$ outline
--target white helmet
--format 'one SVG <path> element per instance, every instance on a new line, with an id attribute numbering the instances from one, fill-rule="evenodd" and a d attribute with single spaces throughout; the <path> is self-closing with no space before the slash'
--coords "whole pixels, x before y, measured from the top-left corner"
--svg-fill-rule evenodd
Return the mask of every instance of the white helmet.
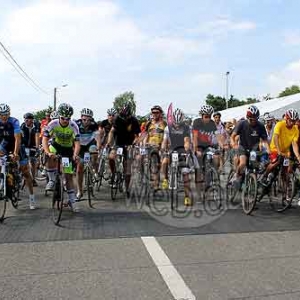
<path id="1" fill-rule="evenodd" d="M 295 121 L 299 119 L 299 115 L 297 111 L 296 110 L 292 108 L 293 109 L 288 109 L 285 114 L 285 115 L 287 119 L 290 119 Z"/>
<path id="2" fill-rule="evenodd" d="M 93 111 L 91 109 L 87 108 L 83 108 L 81 111 L 81 115 L 84 115 L 89 117 L 93 117 Z"/>
<path id="3" fill-rule="evenodd" d="M 1 105 L 0 103 L 0 114 L 2 115 L 6 115 L 10 114 L 10 107 L 6 104 L 2 103 Z"/>
<path id="4" fill-rule="evenodd" d="M 52 111 L 54 112 L 51 112 L 50 116 L 51 120 L 58 119 L 59 117 L 59 115 L 57 111 Z"/>
<path id="5" fill-rule="evenodd" d="M 182 112 L 183 111 L 177 108 L 173 113 L 173 119 L 175 124 L 177 125 L 183 122 L 184 120 L 184 113 Z"/>
<path id="6" fill-rule="evenodd" d="M 212 115 L 214 112 L 214 108 L 210 105 L 203 105 L 200 109 L 199 113 L 201 114 L 199 115 Z"/>

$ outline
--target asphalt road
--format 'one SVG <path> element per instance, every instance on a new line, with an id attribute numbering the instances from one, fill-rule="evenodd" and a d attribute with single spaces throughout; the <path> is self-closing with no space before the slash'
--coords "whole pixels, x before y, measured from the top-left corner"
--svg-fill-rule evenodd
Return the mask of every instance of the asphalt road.
<path id="1" fill-rule="evenodd" d="M 227 205 L 219 212 L 214 209 L 213 205 L 205 205 L 195 195 L 195 206 L 187 210 L 179 203 L 180 213 L 172 214 L 168 193 L 161 193 L 153 205 L 137 207 L 135 197 L 130 201 L 120 194 L 115 201 L 111 201 L 108 185 L 95 194 L 94 209 L 89 208 L 86 200 L 79 202 L 80 212 L 75 214 L 67 209 L 63 212 L 61 226 L 55 226 L 51 219 L 50 196 L 44 196 L 42 185 L 35 190 L 39 208 L 33 211 L 29 210 L 27 198 L 25 191 L 17 211 L 9 205 L 5 221 L 0 226 L 0 299 L 300 299 L 300 254 L 299 215 L 300 211 L 296 206 L 281 214 L 273 212 L 266 201 L 258 205 L 252 216 L 243 215 L 240 205 L 233 206 Z"/>

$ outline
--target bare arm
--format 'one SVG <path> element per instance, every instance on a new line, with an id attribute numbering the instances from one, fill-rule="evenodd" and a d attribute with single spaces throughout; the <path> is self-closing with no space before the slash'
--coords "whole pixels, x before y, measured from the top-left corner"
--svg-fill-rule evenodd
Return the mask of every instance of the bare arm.
<path id="1" fill-rule="evenodd" d="M 20 133 L 16 133 L 14 134 L 15 140 L 14 154 L 15 156 L 18 155 L 20 149 L 21 141 L 21 135 Z"/>

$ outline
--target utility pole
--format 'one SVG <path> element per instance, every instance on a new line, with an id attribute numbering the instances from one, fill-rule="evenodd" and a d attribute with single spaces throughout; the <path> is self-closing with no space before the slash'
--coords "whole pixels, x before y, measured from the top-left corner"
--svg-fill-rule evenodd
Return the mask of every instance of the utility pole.
<path id="1" fill-rule="evenodd" d="M 57 100 L 56 99 L 57 89 L 55 86 L 54 91 L 54 97 L 53 110 L 57 110 L 56 109 Z"/>
<path id="2" fill-rule="evenodd" d="M 228 109 L 228 100 L 229 102 L 228 95 L 228 78 L 230 73 L 228 70 L 226 73 L 226 109 Z"/>

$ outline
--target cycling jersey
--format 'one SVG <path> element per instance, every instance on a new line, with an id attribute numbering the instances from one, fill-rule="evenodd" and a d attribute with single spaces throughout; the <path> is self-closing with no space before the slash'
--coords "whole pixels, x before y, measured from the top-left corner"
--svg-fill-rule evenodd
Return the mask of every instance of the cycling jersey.
<path id="1" fill-rule="evenodd" d="M 43 133 L 45 129 L 50 122 L 48 119 L 42 119 L 41 123 L 40 124 L 40 137 L 43 137 Z"/>
<path id="2" fill-rule="evenodd" d="M 160 146 L 163 140 L 164 132 L 165 129 L 167 125 L 165 121 L 161 121 L 157 123 L 151 122 L 147 124 L 145 130 L 147 131 L 148 135 L 148 143 L 151 145 L 155 145 Z"/>
<path id="3" fill-rule="evenodd" d="M 76 123 L 79 129 L 80 135 L 80 144 L 83 145 L 87 145 L 91 143 L 95 140 L 96 134 L 98 131 L 98 126 L 94 120 L 93 120 L 89 123 L 88 127 L 85 128 L 82 120 L 80 119 L 76 121 Z"/>
<path id="4" fill-rule="evenodd" d="M 71 120 L 70 120 L 68 125 L 64 127 L 62 127 L 59 121 L 59 119 L 54 119 L 56 120 L 51 121 L 45 129 L 43 135 L 45 137 L 49 138 L 54 135 L 55 137 L 55 143 L 63 147 L 72 147 L 74 141 L 78 141 L 80 140 L 80 136 L 79 129 L 75 121 Z"/>
<path id="5" fill-rule="evenodd" d="M 276 134 L 278 135 L 280 151 L 285 155 L 289 155 L 289 153 L 290 147 L 293 142 L 297 142 L 299 137 L 299 132 L 298 128 L 295 124 L 291 129 L 287 128 L 285 119 L 283 120 L 278 122 L 275 126 L 273 135 L 270 146 L 270 151 L 273 152 L 277 152 L 277 149 L 274 142 L 274 135 Z"/>
<path id="6" fill-rule="evenodd" d="M 193 134 L 197 135 L 198 137 L 198 147 L 201 148 L 206 148 L 210 146 L 212 146 L 213 138 L 217 133 L 217 128 L 215 122 L 211 119 L 208 123 L 202 122 L 204 121 L 200 118 L 194 120 L 193 125 Z"/>
<path id="7" fill-rule="evenodd" d="M 37 144 L 36 146 L 36 139 L 35 141 L 36 135 L 36 134 L 40 133 L 40 123 L 35 121 L 32 126 L 33 127 L 29 127 L 24 123 L 22 123 L 20 127 L 22 135 L 22 145 L 24 145 L 26 147 L 30 148 L 38 146 Z"/>
<path id="8" fill-rule="evenodd" d="M 165 130 L 164 131 L 164 140 L 166 140 L 166 139 L 170 141 L 170 148 L 171 150 L 175 150 L 180 152 L 185 151 L 184 148 L 184 140 L 186 137 L 190 138 L 190 131 L 189 126 L 184 124 L 185 125 L 181 125 L 179 128 L 171 127 L 166 126 Z"/>
<path id="9" fill-rule="evenodd" d="M 19 122 L 16 118 L 10 117 L 9 117 L 6 122 L 2 122 L 0 119 L 0 145 L 2 149 L 1 151 L 4 150 L 8 152 L 13 152 L 14 150 L 15 143 L 15 139 L 14 135 L 17 134 L 21 133 Z"/>

